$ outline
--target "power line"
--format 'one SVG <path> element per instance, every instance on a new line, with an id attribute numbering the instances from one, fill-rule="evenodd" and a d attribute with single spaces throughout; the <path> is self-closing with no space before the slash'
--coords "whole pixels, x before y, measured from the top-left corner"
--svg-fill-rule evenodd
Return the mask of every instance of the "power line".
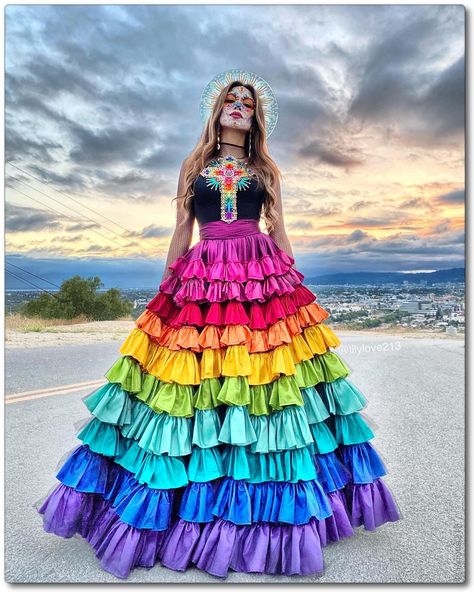
<path id="1" fill-rule="evenodd" d="M 42 291 L 47 293 L 53 297 L 59 300 L 59 298 L 54 294 L 36 285 L 21 277 L 7 269 L 5 269 L 6 272 L 16 278 L 23 282 L 32 286 Z"/>
<path id="2" fill-rule="evenodd" d="M 113 220 L 97 211 L 84 204 L 72 197 L 67 193 L 63 191 L 58 190 L 53 187 L 50 187 L 50 184 L 40 179 L 34 175 L 12 163 L 11 161 L 6 161 L 6 162 L 20 171 L 36 180 L 40 183 L 49 187 L 54 191 L 63 195 L 64 195 L 82 207 L 88 210 L 110 222 L 123 230 L 128 233 L 129 230 Z M 111 232 L 115 234 L 121 238 L 125 238 L 118 233 L 113 230 L 102 224 L 102 226 Z M 99 223 L 97 221 L 87 217 L 83 214 L 79 213 L 81 215 L 96 223 Z M 24 182 L 15 178 L 17 180 L 38 191 L 40 191 Z M 42 193 L 51 199 L 60 203 L 59 201 L 46 194 Z M 147 241 L 148 244 L 156 248 L 152 243 Z"/>
<path id="3" fill-rule="evenodd" d="M 20 270 L 41 280 L 52 285 L 53 286 L 59 289 L 61 287 L 35 274 L 16 265 L 6 260 L 6 264 L 15 267 Z"/>
<path id="4" fill-rule="evenodd" d="M 88 206 L 71 197 L 71 196 L 63 191 L 58 190 L 53 187 L 51 187 L 52 190 L 58 193 L 65 195 L 70 199 L 82 207 L 83 207 L 100 216 L 119 227 L 128 232 L 128 229 L 122 226 L 101 213 L 94 210 Z M 39 182 L 48 186 L 51 184 L 45 182 L 37 177 L 14 164 L 10 161 L 7 161 L 7 163 L 33 178 Z"/>
<path id="5" fill-rule="evenodd" d="M 38 189 L 13 176 L 9 175 L 10 178 L 15 180 L 26 185 L 36 191 L 58 203 L 64 207 L 68 207 L 63 204 L 58 200 L 50 196 Z M 91 222 L 95 224 L 99 224 L 99 226 L 101 226 L 100 224 L 88 216 L 74 210 L 71 210 L 74 212 L 80 216 L 80 217 L 85 218 Z M 123 239 L 123 237 L 114 231 L 112 230 L 111 232 L 116 235 Z M 74 221 L 74 219 L 79 221 L 80 223 L 81 219 L 82 218 L 72 218 Z M 110 240 L 114 240 L 104 235 L 100 235 Z M 58 210 L 56 210 L 57 212 L 62 214 L 68 216 L 68 214 L 63 214 L 62 212 L 58 212 Z M 113 241 L 117 244 L 122 247 L 119 242 Z M 16 187 L 14 191 L 19 191 Z M 90 229 L 88 230 L 93 230 L 94 232 L 94 229 Z M 41 205 L 45 205 L 44 203 Z M 23 195 L 25 195 L 24 192 Z M 70 209 L 72 208 L 67 208 Z"/>
<path id="6" fill-rule="evenodd" d="M 71 217 L 71 215 L 65 214 L 57 209 L 50 206 L 31 196 L 26 194 L 15 187 L 15 191 L 17 191 L 26 197 L 55 212 L 63 216 L 69 217 L 73 220 L 80 222 L 80 219 Z M 99 232 L 92 228 L 88 230 L 90 230 L 95 233 L 104 238 L 113 242 L 122 248 L 125 247 L 113 239 Z"/>
<path id="7" fill-rule="evenodd" d="M 108 230 L 117 236 L 122 239 L 127 240 L 118 233 L 110 229 L 105 226 L 101 225 L 95 220 L 84 214 L 66 206 L 60 201 L 50 196 L 46 193 L 15 177 L 9 174 L 9 178 L 14 179 L 14 180 L 24 184 L 28 187 L 33 189 L 33 190 L 38 192 L 64 207 L 66 207 L 83 218 L 84 218 L 95 224 L 97 224 Z"/>

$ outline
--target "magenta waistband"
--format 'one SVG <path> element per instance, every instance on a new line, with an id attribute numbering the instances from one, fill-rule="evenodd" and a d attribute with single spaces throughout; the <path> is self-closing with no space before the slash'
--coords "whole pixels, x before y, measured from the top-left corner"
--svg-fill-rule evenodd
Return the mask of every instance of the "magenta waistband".
<path id="1" fill-rule="evenodd" d="M 232 238 L 260 233 L 259 221 L 255 219 L 238 219 L 228 223 L 221 220 L 208 222 L 201 225 L 200 224 L 199 231 L 200 240 L 207 239 L 221 239 Z"/>

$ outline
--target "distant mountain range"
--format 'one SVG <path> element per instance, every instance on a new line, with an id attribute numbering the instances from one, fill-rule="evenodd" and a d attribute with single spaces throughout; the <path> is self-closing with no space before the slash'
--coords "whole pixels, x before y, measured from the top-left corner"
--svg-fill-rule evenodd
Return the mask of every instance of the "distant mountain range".
<path id="1" fill-rule="evenodd" d="M 6 290 L 35 291 L 34 287 L 52 291 L 51 284 L 59 286 L 63 281 L 75 275 L 83 277 L 99 276 L 104 285 L 104 289 L 115 287 L 123 290 L 152 289 L 159 286 L 163 266 L 151 258 L 131 259 L 68 260 L 64 259 L 32 259 L 6 256 Z M 431 272 L 405 273 L 401 272 L 368 272 L 370 271 L 328 273 L 329 268 L 325 266 L 322 274 L 314 275 L 314 263 L 306 267 L 302 265 L 297 267 L 305 276 L 304 282 L 308 284 L 323 285 L 361 285 L 365 284 L 380 285 L 390 283 L 402 285 L 403 281 L 436 283 L 465 281 L 465 267 L 438 270 Z"/>
<path id="2" fill-rule="evenodd" d="M 385 284 L 390 283 L 401 284 L 405 281 L 412 283 L 416 283 L 427 282 L 427 284 L 448 282 L 465 282 L 465 268 L 453 268 L 427 272 L 408 273 L 396 272 L 354 272 L 327 274 L 318 276 L 306 277 L 304 281 L 307 285 L 312 283 L 320 285 L 328 284 L 335 285 L 340 285 Z"/>

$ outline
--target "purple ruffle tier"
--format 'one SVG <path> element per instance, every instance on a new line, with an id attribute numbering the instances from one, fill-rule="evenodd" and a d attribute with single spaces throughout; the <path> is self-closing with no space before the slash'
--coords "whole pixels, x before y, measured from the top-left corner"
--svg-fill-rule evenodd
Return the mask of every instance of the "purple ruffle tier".
<path id="1" fill-rule="evenodd" d="M 317 574 L 324 571 L 323 546 L 353 535 L 355 526 L 362 525 L 369 531 L 386 522 L 398 520 L 399 514 L 390 492 L 382 479 L 376 479 L 373 483 L 356 485 L 348 483 L 344 489 L 326 493 L 333 514 L 321 520 L 313 517 L 305 525 L 259 522 L 248 525 L 239 525 L 215 516 L 212 522 L 205 523 L 191 522 L 178 517 L 175 506 L 169 528 L 160 531 L 144 528 L 138 528 L 125 522 L 115 511 L 113 496 L 109 499 L 100 494 L 81 492 L 60 482 L 38 510 L 43 516 L 44 530 L 66 538 L 78 534 L 88 541 L 105 570 L 125 580 L 133 569 L 139 567 L 152 568 L 159 560 L 163 566 L 178 571 L 184 571 L 193 564 L 212 575 L 225 579 L 229 570 L 289 575 L 304 575 Z"/>
<path id="2" fill-rule="evenodd" d="M 328 543 L 353 534 L 343 493 L 339 491 L 328 494 L 329 502 L 334 514 L 323 520 L 312 519 L 305 525 L 261 523 L 240 526 L 216 517 L 214 521 L 206 524 L 196 523 L 177 518 L 167 530 L 139 529 L 122 521 L 110 502 L 98 494 L 79 492 L 61 482 L 43 504 L 39 512 L 43 515 L 45 531 L 67 538 L 78 534 L 88 541 L 105 570 L 122 579 L 127 578 L 131 570 L 137 567 L 152 568 L 159 560 L 163 566 L 182 572 L 193 563 L 214 576 L 227 577 L 229 569 L 248 572 L 280 573 L 286 575 L 307 575 L 321 572 L 325 568 L 321 548 Z"/>
<path id="3" fill-rule="evenodd" d="M 112 507 L 111 503 L 98 494 L 80 492 L 61 483 L 54 490 L 41 507 L 39 511 L 43 516 L 44 531 L 66 538 L 78 534 L 88 541 L 105 570 L 120 578 L 125 579 L 129 576 L 131 570 L 137 567 L 153 567 L 157 561 L 158 552 L 161 547 L 167 531 L 157 531 L 149 529 L 139 529 L 122 521 Z"/>

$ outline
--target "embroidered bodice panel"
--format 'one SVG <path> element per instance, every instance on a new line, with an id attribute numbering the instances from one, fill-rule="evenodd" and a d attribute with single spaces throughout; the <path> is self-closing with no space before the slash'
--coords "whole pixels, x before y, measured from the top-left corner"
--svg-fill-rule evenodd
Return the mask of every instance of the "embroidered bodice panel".
<path id="1" fill-rule="evenodd" d="M 202 170 L 194 182 L 193 188 L 194 194 L 192 202 L 195 217 L 199 225 L 212 221 L 222 220 L 229 223 L 237 219 L 260 219 L 265 196 L 265 191 L 263 187 L 257 188 L 258 182 L 252 169 L 240 160 L 231 156 L 215 158 Z"/>

